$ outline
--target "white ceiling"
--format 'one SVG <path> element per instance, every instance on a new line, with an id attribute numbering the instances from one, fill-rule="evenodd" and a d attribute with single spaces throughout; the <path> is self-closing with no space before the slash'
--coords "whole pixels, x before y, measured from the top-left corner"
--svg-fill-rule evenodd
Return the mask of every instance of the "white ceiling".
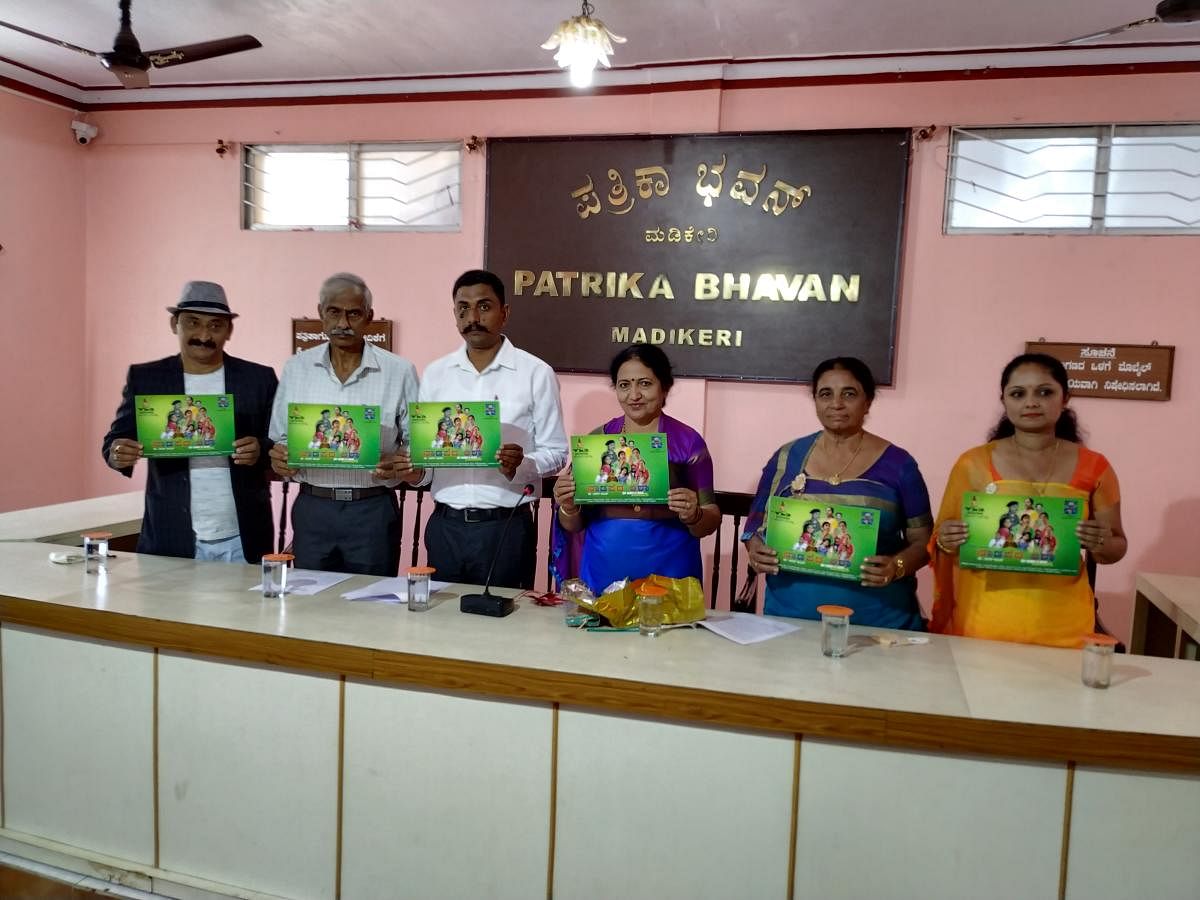
<path id="1" fill-rule="evenodd" d="M 561 19 L 580 13 L 577 0 L 445 0 L 423 4 L 396 0 L 133 0 L 133 27 L 145 51 L 249 32 L 263 42 L 262 49 L 152 72 L 150 90 L 125 90 L 92 58 L 0 27 L 0 75 L 81 103 L 412 91 L 563 87 L 566 82 L 541 44 Z M 1155 0 L 677 0 L 596 0 L 596 16 L 629 41 L 615 48 L 613 73 L 597 85 L 689 79 L 853 74 L 932 69 L 1186 61 L 1200 63 L 1200 23 L 1173 26 L 1155 24 L 1074 49 L 1054 48 L 1062 40 L 1153 15 Z M 6 0 L 0 4 L 0 19 L 98 51 L 110 50 L 118 24 L 117 0 Z M 375 79 L 347 84 L 345 79 Z"/>

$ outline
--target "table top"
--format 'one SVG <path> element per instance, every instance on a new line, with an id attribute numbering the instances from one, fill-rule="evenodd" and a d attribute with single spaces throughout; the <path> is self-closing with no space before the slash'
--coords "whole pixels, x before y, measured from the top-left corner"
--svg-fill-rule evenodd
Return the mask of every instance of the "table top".
<path id="1" fill-rule="evenodd" d="M 1080 684 L 1081 652 L 931 634 L 929 644 L 883 647 L 872 639 L 882 630 L 850 626 L 855 651 L 840 661 L 826 658 L 819 651 L 819 623 L 798 620 L 802 630 L 755 645 L 741 646 L 702 629 L 675 629 L 652 639 L 635 634 L 568 630 L 561 611 L 520 598 L 515 614 L 501 619 L 460 614 L 456 598 L 470 588 L 455 586 L 435 594 L 430 611 L 416 614 L 401 604 L 343 600 L 340 595 L 378 579 L 358 575 L 315 596 L 267 600 L 249 590 L 259 579 L 258 567 L 121 553 L 103 575 L 87 575 L 79 565 L 61 566 L 48 561 L 49 545 L 31 543 L 0 543 L 0 619 L 7 625 L 29 626 L 148 646 L 293 667 L 302 670 L 476 692 L 511 699 L 556 702 L 724 725 L 850 738 L 871 742 L 1043 758 L 1084 759 L 1106 764 L 1200 771 L 1200 682 L 1193 662 L 1141 657 L 1116 656 L 1112 688 L 1095 691 Z"/>
<path id="2" fill-rule="evenodd" d="M 1135 589 L 1176 623 L 1182 630 L 1196 639 L 1200 639 L 1200 577 L 1151 573 L 1139 573 L 1136 578 Z"/>
<path id="3" fill-rule="evenodd" d="M 79 546 L 79 534 L 85 530 L 108 530 L 118 537 L 136 534 L 140 531 L 144 496 L 142 491 L 132 492 L 15 511 L 0 514 L 0 540 L 40 540 L 53 543 L 63 543 Z"/>

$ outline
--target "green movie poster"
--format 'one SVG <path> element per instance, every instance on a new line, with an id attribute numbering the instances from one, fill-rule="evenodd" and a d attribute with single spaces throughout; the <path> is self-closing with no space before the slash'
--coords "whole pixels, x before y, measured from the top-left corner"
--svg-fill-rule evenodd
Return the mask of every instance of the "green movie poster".
<path id="1" fill-rule="evenodd" d="M 826 505 L 805 497 L 792 498 L 773 496 L 768 500 L 766 544 L 777 551 L 780 570 L 856 581 L 860 581 L 862 561 L 876 552 L 879 524 L 879 511 L 873 508 L 847 505 Z"/>
<path id="2" fill-rule="evenodd" d="M 288 407 L 288 463 L 290 467 L 359 468 L 373 469 L 378 465 L 380 458 L 380 407 L 376 405 L 358 405 L 308 404 L 290 403 Z"/>
<path id="3" fill-rule="evenodd" d="M 968 527 L 968 540 L 960 547 L 959 558 L 961 567 L 1061 575 L 1077 575 L 1080 569 L 1081 557 L 1079 540 L 1075 532 L 1076 525 L 1087 517 L 1087 504 L 1085 498 L 1033 497 L 970 492 L 964 495 L 962 516 Z"/>
<path id="4" fill-rule="evenodd" d="M 500 465 L 495 456 L 501 445 L 500 403 L 496 400 L 463 402 L 433 401 L 410 403 L 408 409 L 412 464 L 419 467 L 432 468 L 467 467 L 496 468 Z"/>
<path id="5" fill-rule="evenodd" d="M 575 435 L 571 437 L 572 466 L 575 483 L 575 501 L 579 504 L 614 503 L 642 503 L 665 504 L 670 487 L 667 442 L 666 435 L 659 433 L 639 433 L 635 434 L 599 434 Z"/>
<path id="6" fill-rule="evenodd" d="M 138 395 L 134 397 L 137 440 L 142 444 L 144 456 L 150 458 L 167 458 L 232 455 L 235 436 L 233 395 L 228 394 L 211 395 Z"/>

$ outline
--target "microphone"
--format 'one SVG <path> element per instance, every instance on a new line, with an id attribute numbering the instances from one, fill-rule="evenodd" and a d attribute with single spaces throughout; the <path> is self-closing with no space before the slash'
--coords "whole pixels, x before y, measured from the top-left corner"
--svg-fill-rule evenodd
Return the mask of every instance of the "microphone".
<path id="1" fill-rule="evenodd" d="M 531 482 L 523 486 L 521 495 L 516 504 L 512 507 L 499 536 L 493 555 L 482 593 L 462 595 L 460 599 L 460 612 L 499 617 L 507 616 L 515 610 L 513 598 L 490 594 L 490 584 L 496 563 L 502 549 L 505 537 L 517 510 L 521 507 L 524 498 L 533 495 L 535 488 Z"/>

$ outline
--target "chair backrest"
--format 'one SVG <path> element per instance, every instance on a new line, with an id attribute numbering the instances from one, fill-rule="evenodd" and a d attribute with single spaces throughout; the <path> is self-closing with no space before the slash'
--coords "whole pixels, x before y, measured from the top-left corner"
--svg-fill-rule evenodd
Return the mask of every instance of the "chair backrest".
<path id="1" fill-rule="evenodd" d="M 754 574 L 744 562 L 740 537 L 743 520 L 748 516 L 754 495 L 750 493 L 717 491 L 715 497 L 722 516 L 721 523 L 714 535 L 713 553 L 709 587 L 709 609 L 716 609 L 720 595 L 722 581 L 724 577 L 729 601 L 729 608 L 734 611 L 755 612 L 757 608 L 757 592 L 744 600 L 739 599 L 739 588 Z M 723 547 L 727 538 L 725 534 L 727 523 L 732 525 L 728 558 L 724 558 Z"/>

